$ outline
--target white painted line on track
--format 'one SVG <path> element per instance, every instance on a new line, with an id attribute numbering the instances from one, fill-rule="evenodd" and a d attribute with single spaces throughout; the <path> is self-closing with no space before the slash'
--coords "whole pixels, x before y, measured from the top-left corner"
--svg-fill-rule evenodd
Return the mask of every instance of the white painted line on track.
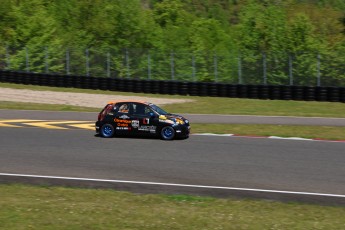
<path id="1" fill-rule="evenodd" d="M 197 188 L 216 189 L 225 190 L 248 191 L 254 192 L 273 193 L 287 194 L 300 195 L 316 196 L 327 197 L 332 197 L 345 198 L 345 195 L 338 194 L 316 193 L 308 192 L 286 191 L 278 190 L 256 189 L 248 188 L 228 187 L 216 186 L 198 185 L 182 184 L 168 183 L 152 182 L 134 181 L 118 180 L 102 179 L 82 178 L 68 177 L 52 176 L 36 175 L 20 174 L 0 173 L 0 176 L 5 176 L 34 178 L 55 179 L 71 180 L 80 181 L 106 182 L 115 183 L 140 184 L 147 185 L 158 185 L 163 186 L 182 187 Z"/>
<path id="2" fill-rule="evenodd" d="M 345 118 L 337 117 L 318 117 L 294 116 L 286 116 L 262 115 L 245 115 L 227 114 L 194 114 L 186 113 L 182 113 L 180 114 L 188 115 L 207 116 L 211 116 L 230 117 L 236 117 L 261 118 L 289 118 L 308 119 L 310 118 L 315 119 L 321 119 L 338 120 L 344 120 Z"/>
<path id="3" fill-rule="evenodd" d="M 263 139 L 268 139 L 285 140 L 304 141 L 323 142 L 341 143 L 345 143 L 345 140 L 336 140 L 318 139 L 319 138 L 312 139 L 297 137 L 287 137 L 269 136 L 250 136 L 234 134 L 223 134 L 205 133 L 194 133 L 190 135 L 203 136 L 207 136 L 226 137 L 233 137 L 244 138 Z"/>
<path id="4" fill-rule="evenodd" d="M 195 133 L 190 135 L 195 135 L 210 136 L 234 136 L 234 134 L 222 134 L 208 133 Z"/>

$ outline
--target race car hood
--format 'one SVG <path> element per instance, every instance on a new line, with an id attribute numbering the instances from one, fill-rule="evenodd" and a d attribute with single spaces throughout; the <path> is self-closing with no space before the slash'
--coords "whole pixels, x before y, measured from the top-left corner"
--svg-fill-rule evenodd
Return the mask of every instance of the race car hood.
<path id="1" fill-rule="evenodd" d="M 159 116 L 159 120 L 162 122 L 174 124 L 179 124 L 183 125 L 185 124 L 189 124 L 189 121 L 182 116 L 175 114 L 167 114 L 165 115 L 161 115 Z"/>

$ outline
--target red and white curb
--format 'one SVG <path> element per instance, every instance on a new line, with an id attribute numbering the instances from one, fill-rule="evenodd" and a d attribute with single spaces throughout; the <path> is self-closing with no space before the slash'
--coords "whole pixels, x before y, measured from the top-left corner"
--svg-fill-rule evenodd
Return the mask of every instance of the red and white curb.
<path id="1" fill-rule="evenodd" d="M 311 139 L 307 138 L 295 137 L 288 137 L 270 136 L 260 136 L 248 135 L 230 134 L 223 134 L 205 133 L 195 133 L 191 135 L 211 136 L 228 137 L 237 137 L 246 138 L 265 139 L 269 139 L 286 140 L 290 140 L 307 141 L 326 142 L 345 143 L 345 140 L 330 140 L 318 138 Z"/>

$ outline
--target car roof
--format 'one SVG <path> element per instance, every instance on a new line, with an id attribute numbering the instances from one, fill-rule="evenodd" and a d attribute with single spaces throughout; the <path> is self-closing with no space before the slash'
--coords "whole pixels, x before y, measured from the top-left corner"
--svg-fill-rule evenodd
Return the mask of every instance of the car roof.
<path id="1" fill-rule="evenodd" d="M 123 103 L 140 103 L 148 105 L 151 104 L 145 101 L 135 100 L 117 100 L 115 101 L 109 101 L 108 104 L 112 104 Z"/>

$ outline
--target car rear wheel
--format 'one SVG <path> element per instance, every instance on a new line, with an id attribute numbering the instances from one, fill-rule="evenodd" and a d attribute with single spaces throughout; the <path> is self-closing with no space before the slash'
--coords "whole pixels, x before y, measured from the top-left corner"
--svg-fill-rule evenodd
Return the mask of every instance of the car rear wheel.
<path id="1" fill-rule="evenodd" d="M 110 124 L 105 124 L 101 127 L 101 131 L 100 132 L 102 137 L 109 138 L 114 136 L 115 131 L 114 127 Z"/>
<path id="2" fill-rule="evenodd" d="M 173 127 L 169 126 L 166 126 L 162 128 L 161 133 L 161 138 L 164 140 L 172 140 L 175 136 L 175 131 Z"/>

